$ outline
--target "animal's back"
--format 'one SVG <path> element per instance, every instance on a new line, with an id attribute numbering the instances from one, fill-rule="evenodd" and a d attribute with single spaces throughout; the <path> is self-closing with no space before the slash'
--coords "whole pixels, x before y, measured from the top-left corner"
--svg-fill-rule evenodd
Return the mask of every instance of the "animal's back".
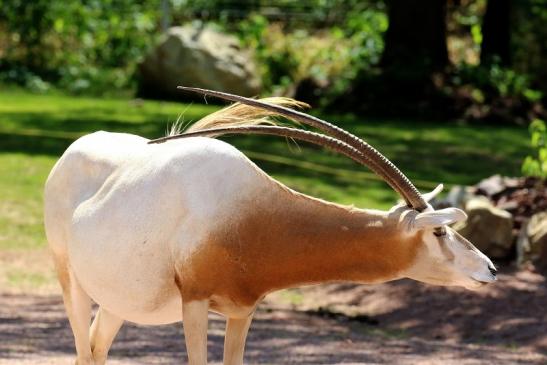
<path id="1" fill-rule="evenodd" d="M 55 255 L 67 257 L 80 284 L 95 301 L 123 318 L 141 323 L 164 323 L 180 320 L 180 299 L 175 282 L 175 259 L 190 253 L 214 224 L 222 224 L 232 214 L 236 214 L 237 201 L 253 195 L 256 189 L 264 189 L 265 175 L 240 152 L 224 142 L 206 138 L 192 138 L 168 144 L 148 145 L 146 139 L 134 135 L 99 132 L 81 138 L 69 148 L 54 167 L 46 184 L 45 195 L 45 221 L 48 240 Z"/>

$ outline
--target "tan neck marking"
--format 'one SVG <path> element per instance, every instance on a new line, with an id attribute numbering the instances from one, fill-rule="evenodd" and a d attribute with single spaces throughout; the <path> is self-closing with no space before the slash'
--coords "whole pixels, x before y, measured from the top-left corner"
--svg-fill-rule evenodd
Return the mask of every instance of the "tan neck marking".
<path id="1" fill-rule="evenodd" d="M 397 229 L 395 222 L 388 220 L 387 213 L 378 211 L 366 211 L 338 205 L 303 195 L 281 187 L 276 187 L 250 198 L 236 209 L 237 215 L 227 218 L 220 230 L 210 237 L 209 243 L 198 253 L 192 256 L 191 264 L 183 275 L 184 286 L 188 288 L 187 296 L 200 297 L 213 294 L 229 296 L 234 303 L 249 304 L 271 291 L 308 284 L 337 281 L 348 281 L 364 283 L 383 282 L 401 277 L 401 272 L 413 264 L 421 239 L 417 236 L 404 238 Z"/>

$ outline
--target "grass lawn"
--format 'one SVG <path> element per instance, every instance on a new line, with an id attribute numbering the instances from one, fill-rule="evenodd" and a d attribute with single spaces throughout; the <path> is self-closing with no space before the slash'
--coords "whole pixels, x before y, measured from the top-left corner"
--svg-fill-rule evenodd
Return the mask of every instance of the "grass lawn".
<path id="1" fill-rule="evenodd" d="M 180 116 L 187 121 L 194 121 L 218 108 L 214 106 L 119 99 L 76 97 L 57 94 L 37 95 L 18 90 L 0 90 L 0 252 L 40 249 L 45 246 L 42 224 L 42 189 L 49 170 L 68 145 L 77 137 L 96 130 L 120 131 L 138 134 L 150 138 L 164 135 L 166 128 Z M 328 120 L 348 129 L 365 139 L 391 159 L 425 192 L 438 183 L 453 184 L 470 184 L 495 173 L 510 175 L 518 174 L 522 159 L 529 153 L 527 129 L 510 126 L 472 126 L 461 124 L 421 123 L 396 120 L 374 120 L 362 119 L 357 116 L 323 116 Z M 247 136 L 224 138 L 237 146 L 269 173 L 294 189 L 330 200 L 362 207 L 388 208 L 395 202 L 396 196 L 388 187 L 365 169 L 342 157 L 321 149 L 303 144 L 298 146 L 281 138 Z M 33 276 L 32 281 L 41 281 Z M 19 276 L 13 275 L 15 282 Z"/>

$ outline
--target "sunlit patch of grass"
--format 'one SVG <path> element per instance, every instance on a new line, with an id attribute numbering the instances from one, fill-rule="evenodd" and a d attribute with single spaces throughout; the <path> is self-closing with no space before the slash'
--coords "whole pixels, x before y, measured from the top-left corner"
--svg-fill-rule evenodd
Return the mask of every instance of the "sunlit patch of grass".
<path id="1" fill-rule="evenodd" d="M 9 284 L 18 287 L 22 286 L 29 287 L 39 287 L 44 285 L 50 282 L 50 279 L 41 273 L 27 272 L 20 270 L 15 271 L 11 271 L 7 273 L 7 279 Z"/>
<path id="2" fill-rule="evenodd" d="M 6 153 L 0 153 L 0 189 L 1 193 L 0 204 L 0 249 L 29 249 L 44 246 L 44 235 L 42 213 L 42 197 L 43 185 L 48 174 L 55 161 L 55 157 L 51 156 L 29 155 L 22 153 Z"/>

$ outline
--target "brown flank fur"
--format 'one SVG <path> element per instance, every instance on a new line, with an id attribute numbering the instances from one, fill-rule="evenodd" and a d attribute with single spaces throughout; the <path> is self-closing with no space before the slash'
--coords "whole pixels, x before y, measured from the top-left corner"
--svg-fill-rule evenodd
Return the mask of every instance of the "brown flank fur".
<path id="1" fill-rule="evenodd" d="M 179 266 L 179 286 L 183 300 L 200 300 L 210 298 L 214 295 L 229 299 L 235 306 L 254 306 L 263 296 L 272 291 L 307 284 L 338 281 L 347 281 L 363 283 L 381 282 L 401 278 L 401 272 L 410 266 L 414 261 L 422 241 L 421 233 L 404 239 L 395 226 L 385 215 L 330 203 L 295 192 L 270 179 L 265 189 L 233 210 L 239 214 L 218 223 L 219 229 L 212 233 L 201 249 L 193 253 L 188 261 Z M 210 308 L 215 309 L 213 301 Z"/>

